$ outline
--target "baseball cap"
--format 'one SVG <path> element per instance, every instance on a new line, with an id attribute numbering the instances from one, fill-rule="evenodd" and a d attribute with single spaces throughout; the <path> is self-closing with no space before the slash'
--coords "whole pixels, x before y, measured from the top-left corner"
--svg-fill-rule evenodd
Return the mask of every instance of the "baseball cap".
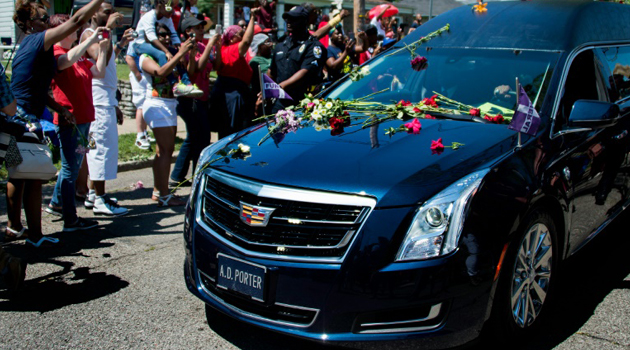
<path id="1" fill-rule="evenodd" d="M 268 33 L 272 31 L 271 30 L 270 28 L 265 28 L 263 29 L 260 25 L 256 24 L 254 26 L 254 34 L 264 33 Z"/>
<path id="2" fill-rule="evenodd" d="M 205 26 L 208 23 L 204 20 L 201 20 L 193 16 L 189 16 L 184 19 L 181 26 L 181 30 L 184 31 L 189 28 L 192 27 L 202 24 Z"/>
<path id="3" fill-rule="evenodd" d="M 297 6 L 293 8 L 288 12 L 285 12 L 282 16 L 282 18 L 286 20 L 289 16 L 290 17 L 294 19 L 307 19 L 309 15 L 309 11 L 305 8 L 301 6 Z"/>

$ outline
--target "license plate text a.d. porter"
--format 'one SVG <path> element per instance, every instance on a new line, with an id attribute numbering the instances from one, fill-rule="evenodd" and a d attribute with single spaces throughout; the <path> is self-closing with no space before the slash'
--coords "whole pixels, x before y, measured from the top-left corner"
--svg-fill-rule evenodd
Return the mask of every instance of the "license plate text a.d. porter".
<path id="1" fill-rule="evenodd" d="M 262 302 L 264 301 L 264 285 L 265 281 L 266 267 L 219 253 L 217 256 L 218 260 L 217 281 L 217 286 L 223 289 L 240 293 L 250 297 L 255 300 Z"/>

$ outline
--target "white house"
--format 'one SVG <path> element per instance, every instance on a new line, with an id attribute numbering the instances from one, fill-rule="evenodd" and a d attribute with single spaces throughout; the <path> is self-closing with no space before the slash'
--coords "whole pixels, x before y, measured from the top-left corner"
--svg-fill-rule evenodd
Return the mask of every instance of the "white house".
<path id="1" fill-rule="evenodd" d="M 15 0 L 0 0 L 0 40 L 2 43 L 2 45 L 14 45 L 16 38 L 16 27 L 13 22 L 12 18 L 14 11 L 14 6 Z"/>

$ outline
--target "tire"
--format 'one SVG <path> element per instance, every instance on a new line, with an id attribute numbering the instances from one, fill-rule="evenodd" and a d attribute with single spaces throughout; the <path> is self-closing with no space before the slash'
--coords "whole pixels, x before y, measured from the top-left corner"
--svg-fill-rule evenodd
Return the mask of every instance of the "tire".
<path id="1" fill-rule="evenodd" d="M 504 260 L 496 296 L 496 303 L 493 308 L 493 323 L 505 340 L 513 338 L 518 339 L 529 335 L 545 324 L 550 313 L 550 303 L 553 298 L 554 283 L 558 280 L 558 268 L 559 254 L 557 234 L 554 222 L 550 215 L 542 211 L 533 211 L 522 224 L 518 234 L 509 244 L 508 252 Z"/>

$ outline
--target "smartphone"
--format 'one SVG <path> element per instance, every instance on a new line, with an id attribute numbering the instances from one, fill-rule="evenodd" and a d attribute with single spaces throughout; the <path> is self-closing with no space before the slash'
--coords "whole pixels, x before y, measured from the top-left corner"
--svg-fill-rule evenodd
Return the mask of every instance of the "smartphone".
<path id="1" fill-rule="evenodd" d="M 103 31 L 102 34 L 103 39 L 108 39 L 109 37 L 109 31 Z"/>
<path id="2" fill-rule="evenodd" d="M 217 34 L 221 34 L 222 36 L 223 32 L 223 29 L 221 24 L 217 24 L 215 28 L 216 35 Z"/>

